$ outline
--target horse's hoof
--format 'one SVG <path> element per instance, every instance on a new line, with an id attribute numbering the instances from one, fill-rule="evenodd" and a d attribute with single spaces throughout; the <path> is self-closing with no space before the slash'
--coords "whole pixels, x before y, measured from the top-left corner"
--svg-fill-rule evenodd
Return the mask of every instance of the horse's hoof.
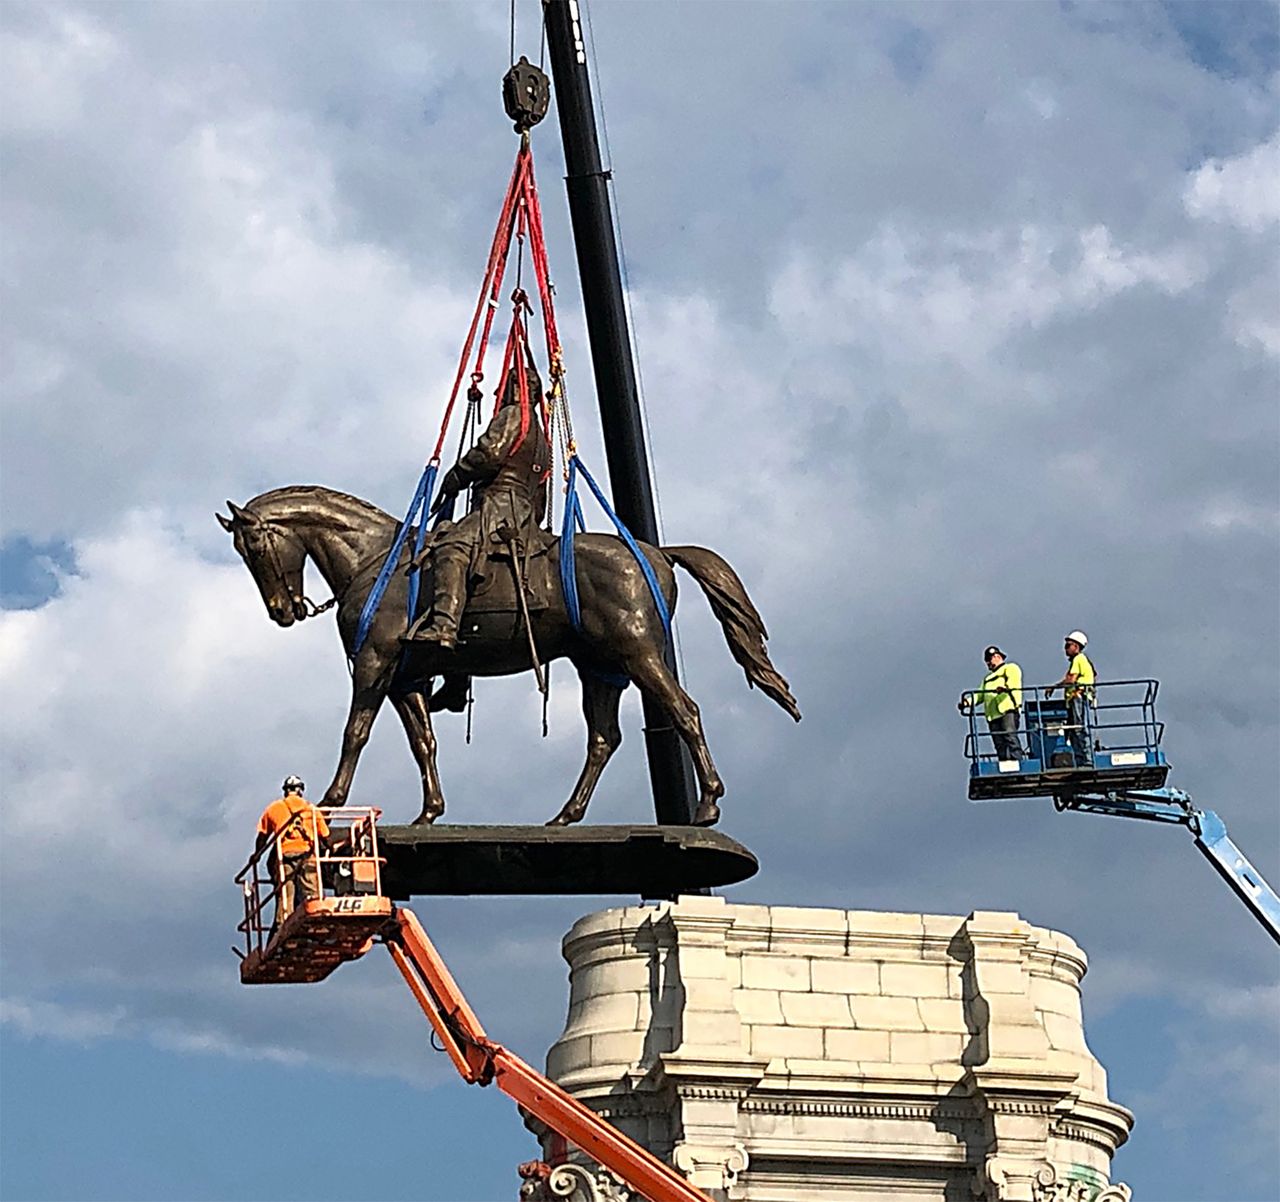
<path id="1" fill-rule="evenodd" d="M 425 809 L 412 821 L 411 825 L 431 825 L 444 813 L 444 807 L 442 806 L 434 809 Z"/>
<path id="2" fill-rule="evenodd" d="M 551 827 L 564 827 L 581 821 L 585 814 L 585 810 L 571 810 L 566 808 L 559 813 L 544 825 Z"/>
<path id="3" fill-rule="evenodd" d="M 699 806 L 693 818 L 693 825 L 702 827 L 715 825 L 720 817 L 720 807 L 713 801 L 704 801 Z"/>

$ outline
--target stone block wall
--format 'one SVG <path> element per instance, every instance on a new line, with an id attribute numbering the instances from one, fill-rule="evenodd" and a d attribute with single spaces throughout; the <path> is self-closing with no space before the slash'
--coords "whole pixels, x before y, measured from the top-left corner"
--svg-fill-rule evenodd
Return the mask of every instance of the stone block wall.
<path id="1" fill-rule="evenodd" d="M 675 903 L 604 910 L 580 919 L 563 941 L 570 968 L 570 1007 L 565 1029 L 547 1056 L 548 1075 L 711 1193 L 752 1202 L 815 1202 L 819 1199 L 1008 1199 L 1020 1202 L 1104 1202 L 1128 1198 L 1126 1187 L 1109 1185 L 1110 1158 L 1129 1133 L 1133 1116 L 1107 1098 L 1105 1072 L 1084 1041 L 1080 987 L 1087 959 L 1072 939 L 1005 913 L 977 912 L 967 917 L 727 904 L 722 898 L 690 897 Z M 559 1149 L 541 1132 L 549 1157 Z"/>

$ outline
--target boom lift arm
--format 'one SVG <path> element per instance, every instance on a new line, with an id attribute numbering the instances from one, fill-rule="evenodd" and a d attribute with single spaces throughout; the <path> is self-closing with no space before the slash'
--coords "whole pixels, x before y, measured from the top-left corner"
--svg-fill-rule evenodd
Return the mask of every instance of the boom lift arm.
<path id="1" fill-rule="evenodd" d="M 483 1086 L 492 1083 L 550 1129 L 622 1179 L 636 1193 L 653 1202 L 711 1202 L 708 1196 L 510 1051 L 490 1040 L 418 919 L 409 909 L 395 906 L 383 890 L 375 807 L 347 807 L 324 810 L 333 837 L 325 844 L 313 830 L 314 895 L 283 911 L 281 853 L 276 849 L 275 867 L 267 867 L 269 845 L 257 848 L 237 877 L 246 913 L 237 929 L 245 935 L 245 950 L 233 949 L 240 958 L 240 977 L 243 984 L 315 982 L 368 953 L 378 939 L 384 942 L 456 1069 L 466 1082 Z M 267 923 L 267 904 L 275 900 L 275 922 Z"/>
<path id="2" fill-rule="evenodd" d="M 1228 836 L 1225 825 L 1215 811 L 1196 809 L 1189 794 L 1175 787 L 1149 790 L 1117 790 L 1099 794 L 1062 793 L 1054 797 L 1055 808 L 1146 820 L 1185 826 L 1193 833 L 1197 847 L 1231 889 L 1250 910 L 1275 941 L 1280 944 L 1280 897 Z"/>
<path id="3" fill-rule="evenodd" d="M 508 1049 L 490 1040 L 416 916 L 408 908 L 398 907 L 384 939 L 391 955 L 455 1067 L 466 1082 L 483 1086 L 492 1083 L 544 1124 L 623 1179 L 630 1186 L 652 1202 L 710 1202 L 706 1194 L 689 1184 L 681 1175 L 606 1122 Z"/>

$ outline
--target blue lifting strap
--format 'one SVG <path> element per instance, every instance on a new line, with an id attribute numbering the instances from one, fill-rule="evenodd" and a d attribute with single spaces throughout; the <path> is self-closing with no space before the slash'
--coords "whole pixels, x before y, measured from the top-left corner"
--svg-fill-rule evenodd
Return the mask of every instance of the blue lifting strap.
<path id="1" fill-rule="evenodd" d="M 414 543 L 414 556 L 420 553 L 425 539 L 427 511 L 439 465 L 433 462 L 424 469 L 405 517 L 399 528 L 373 586 L 361 610 L 352 651 L 353 656 L 359 653 L 363 646 L 396 566 L 408 534 L 420 512 L 421 516 Z M 408 618 L 412 622 L 416 608 L 419 589 L 419 572 L 415 569 L 410 575 L 408 609 Z"/>
<path id="2" fill-rule="evenodd" d="M 581 634 L 581 611 L 576 580 L 574 548 L 574 527 L 584 528 L 581 507 L 576 490 L 576 477 L 581 474 L 638 564 L 651 592 L 667 638 L 671 638 L 671 617 L 652 566 L 625 525 L 617 516 L 593 478 L 577 456 L 573 455 L 569 460 L 569 477 L 567 486 L 565 510 L 559 554 L 559 566 L 562 588 L 568 614 L 575 630 Z"/>

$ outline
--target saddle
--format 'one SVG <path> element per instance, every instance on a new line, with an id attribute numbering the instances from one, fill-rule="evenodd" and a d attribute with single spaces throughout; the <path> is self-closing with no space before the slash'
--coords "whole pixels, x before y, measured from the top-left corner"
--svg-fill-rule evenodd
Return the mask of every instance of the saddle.
<path id="1" fill-rule="evenodd" d="M 553 605 L 560 588 L 559 576 L 550 554 L 558 540 L 537 528 L 531 536 L 515 544 L 493 543 L 487 548 L 469 579 L 468 597 L 460 625 L 462 638 L 498 639 L 523 637 L 521 604 L 517 592 L 517 568 L 524 584 L 526 605 L 531 615 L 545 611 Z"/>

